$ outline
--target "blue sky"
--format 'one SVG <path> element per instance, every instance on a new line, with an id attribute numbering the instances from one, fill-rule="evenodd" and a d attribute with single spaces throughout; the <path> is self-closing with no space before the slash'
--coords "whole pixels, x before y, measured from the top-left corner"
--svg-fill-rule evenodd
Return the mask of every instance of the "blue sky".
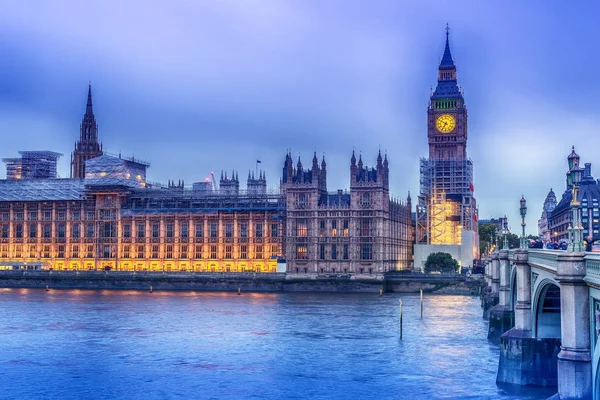
<path id="1" fill-rule="evenodd" d="M 551 186 L 560 195 L 565 187 L 566 157 L 574 144 L 583 161 L 600 168 L 599 104 L 597 99 L 600 31 L 598 2 L 578 2 L 577 8 L 564 1 L 446 1 L 248 0 L 152 2 L 142 1 L 0 1 L 0 109 L 1 157 L 14 157 L 19 150 L 47 149 L 61 152 L 60 174 L 68 177 L 69 159 L 85 107 L 88 80 L 92 81 L 95 113 L 104 150 L 135 156 L 150 161 L 149 180 L 184 179 L 186 183 L 203 180 L 212 171 L 237 169 L 244 178 L 260 158 L 270 186 L 277 185 L 287 148 L 308 163 L 314 151 L 327 157 L 329 190 L 349 187 L 349 160 L 353 147 L 368 165 L 374 164 L 378 149 L 386 151 L 390 160 L 392 193 L 400 197 L 419 192 L 418 159 L 427 155 L 426 112 L 430 88 L 436 85 L 437 64 L 443 52 L 445 24 L 451 23 L 451 46 L 469 112 L 469 140 L 467 150 L 475 165 L 475 190 L 481 218 L 507 214 L 513 231 L 518 229 L 518 201 L 523 193 L 529 202 L 528 232 L 536 232 L 542 203 Z"/>

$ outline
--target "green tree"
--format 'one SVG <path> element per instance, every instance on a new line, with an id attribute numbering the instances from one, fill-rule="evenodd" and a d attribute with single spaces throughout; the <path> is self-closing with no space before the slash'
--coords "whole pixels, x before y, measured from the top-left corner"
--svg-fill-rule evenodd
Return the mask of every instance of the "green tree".
<path id="1" fill-rule="evenodd" d="M 426 273 L 436 272 L 445 273 L 453 273 L 458 272 L 459 266 L 458 262 L 449 253 L 441 252 L 436 252 L 430 254 L 426 260 L 424 268 Z"/>
<path id="2" fill-rule="evenodd" d="M 492 246 L 493 243 L 495 243 L 497 233 L 496 230 L 496 226 L 490 223 L 488 224 L 483 224 L 479 225 L 479 239 L 480 243 L 479 244 L 481 254 L 487 254 Z"/>
<path id="3" fill-rule="evenodd" d="M 508 233 L 507 235 L 507 239 L 509 244 L 509 248 L 519 248 L 520 244 L 520 240 L 519 236 L 513 233 Z"/>

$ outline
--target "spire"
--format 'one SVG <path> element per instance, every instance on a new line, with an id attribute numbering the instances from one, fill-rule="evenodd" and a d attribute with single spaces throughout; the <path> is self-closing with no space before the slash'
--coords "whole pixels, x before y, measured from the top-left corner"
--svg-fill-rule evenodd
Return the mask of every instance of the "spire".
<path id="1" fill-rule="evenodd" d="M 363 167 L 362 155 L 360 154 L 359 156 L 358 167 L 361 168 Z"/>
<path id="2" fill-rule="evenodd" d="M 323 154 L 321 165 L 321 169 L 323 169 L 323 171 L 326 167 L 326 165 L 324 153 Z"/>
<path id="3" fill-rule="evenodd" d="M 447 23 L 446 30 L 446 41 L 444 53 L 442 57 L 442 59 L 440 63 L 439 69 L 454 69 L 455 67 L 454 61 L 453 61 L 450 49 L 449 40 L 449 33 L 450 29 L 448 24 Z"/>
<path id="4" fill-rule="evenodd" d="M 353 149 L 351 160 L 351 165 L 355 166 L 354 165 L 356 164 L 356 159 L 354 150 Z"/>
<path id="5" fill-rule="evenodd" d="M 317 166 L 318 168 L 318 161 L 316 153 L 316 151 L 314 151 L 313 160 L 312 159 L 313 167 Z"/>
<path id="6" fill-rule="evenodd" d="M 378 168 L 382 166 L 382 159 L 381 152 L 379 149 L 377 160 L 377 166 Z"/>
<path id="7" fill-rule="evenodd" d="M 86 114 L 91 115 L 93 115 L 92 99 L 91 88 L 91 82 L 90 80 L 88 88 L 88 92 L 86 108 Z"/>

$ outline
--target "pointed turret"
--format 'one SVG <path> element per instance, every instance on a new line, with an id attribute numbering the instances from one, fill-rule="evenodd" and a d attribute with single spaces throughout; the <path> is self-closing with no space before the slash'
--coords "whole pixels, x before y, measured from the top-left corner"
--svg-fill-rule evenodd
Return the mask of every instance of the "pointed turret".
<path id="1" fill-rule="evenodd" d="M 363 166 L 362 156 L 361 154 L 359 155 L 358 166 L 361 170 Z"/>
<path id="2" fill-rule="evenodd" d="M 377 167 L 378 169 L 383 166 L 381 152 L 379 149 L 377 160 Z"/>
<path id="3" fill-rule="evenodd" d="M 86 108 L 86 114 L 89 114 L 93 115 L 92 97 L 91 88 L 91 83 L 90 81 L 88 88 L 88 92 Z"/>
<path id="4" fill-rule="evenodd" d="M 314 151 L 313 159 L 312 162 L 313 168 L 318 168 L 318 159 L 316 153 L 316 151 Z"/>
<path id="5" fill-rule="evenodd" d="M 323 155 L 321 165 L 321 169 L 324 170 L 326 169 L 326 165 L 324 153 Z"/>
<path id="6" fill-rule="evenodd" d="M 445 49 L 439 67 L 439 69 L 454 69 L 456 68 L 451 53 L 449 42 L 449 33 L 450 29 L 448 24 L 447 23 L 446 30 L 446 40 Z"/>
<path id="7" fill-rule="evenodd" d="M 351 160 L 351 165 L 354 166 L 356 165 L 356 159 L 354 150 L 353 149 Z"/>

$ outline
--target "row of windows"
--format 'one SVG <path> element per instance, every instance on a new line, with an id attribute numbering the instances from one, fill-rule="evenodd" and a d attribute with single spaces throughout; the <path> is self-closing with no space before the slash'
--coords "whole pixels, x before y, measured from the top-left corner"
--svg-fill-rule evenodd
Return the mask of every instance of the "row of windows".
<path id="1" fill-rule="evenodd" d="M 43 238 L 52 238 L 52 223 L 42 224 L 39 232 L 37 223 L 26 224 L 16 223 L 14 227 L 13 237 L 18 238 L 22 238 L 26 236 L 30 238 L 38 238 L 38 231 Z M 102 237 L 116 237 L 116 228 L 114 222 L 104 222 L 100 224 Z M 136 238 L 146 238 L 146 225 L 143 221 L 136 224 Z M 175 238 L 175 227 L 173 223 L 165 223 L 164 236 L 168 238 Z M 264 227 L 262 223 L 254 223 L 254 238 L 260 238 L 265 237 Z M 238 223 L 238 236 L 242 238 L 247 238 L 249 233 L 248 227 L 248 223 Z M 82 233 L 82 228 L 78 222 L 71 225 L 71 232 L 70 237 L 75 238 L 81 237 Z M 82 226 L 85 231 L 85 237 L 90 238 L 94 238 L 95 228 L 95 223 L 89 223 Z M 66 238 L 66 223 L 57 223 L 55 236 L 59 238 Z M 223 236 L 227 238 L 234 237 L 234 223 L 224 223 L 224 229 Z M 209 226 L 209 238 L 215 238 L 219 237 L 219 224 L 212 222 Z M 160 223 L 152 223 L 150 233 L 151 238 L 157 238 L 161 237 Z M 190 235 L 188 222 L 180 224 L 179 235 L 180 238 L 188 238 Z M 132 237 L 132 224 L 122 224 L 122 234 L 124 238 L 128 238 Z M 195 237 L 200 238 L 204 237 L 204 223 L 195 223 Z M 9 224 L 2 224 L 0 231 L 0 236 L 3 238 L 10 238 L 10 229 Z M 279 237 L 279 224 L 271 224 L 270 237 L 275 238 Z M 27 227 L 27 233 L 24 232 Z"/>
<path id="2" fill-rule="evenodd" d="M 25 215 L 25 211 L 13 211 L 12 216 L 13 220 L 18 221 L 24 221 L 27 214 L 27 221 L 36 221 L 40 220 L 45 221 L 52 221 L 53 219 L 60 220 L 67 220 L 67 214 L 66 210 L 57 210 L 54 215 L 54 219 L 52 210 L 44 210 L 40 212 L 36 211 L 28 211 Z M 84 211 L 83 213 L 80 211 L 71 211 L 69 215 L 70 219 L 76 221 L 83 219 L 82 216 L 89 220 L 93 220 L 97 217 L 95 211 Z M 114 218 L 114 210 L 101 210 L 100 215 L 103 218 Z M 10 221 L 10 211 L 4 211 L 0 213 L 0 219 L 3 221 Z"/>
<path id="3" fill-rule="evenodd" d="M 196 259 L 208 258 L 213 259 L 263 259 L 266 254 L 270 259 L 278 256 L 278 245 L 266 246 L 268 254 L 264 251 L 265 246 L 256 244 L 251 254 L 247 245 L 241 245 L 238 250 L 231 245 L 227 245 L 220 249 L 217 245 L 206 246 L 198 245 L 192 246 L 182 245 L 178 250 L 172 245 L 165 245 L 164 250 L 164 258 L 171 259 L 177 258 L 186 259 L 192 256 Z M 147 254 L 145 246 L 141 245 L 125 245 L 122 249 L 122 258 L 136 258 L 145 259 Z M 70 251 L 70 258 L 84 257 L 89 258 L 95 258 L 94 245 L 72 245 Z M 38 258 L 38 249 L 36 245 L 23 246 L 15 245 L 12 257 L 17 258 L 27 257 L 32 258 Z M 55 254 L 50 245 L 46 245 L 41 248 L 40 258 L 65 258 L 66 252 L 66 245 L 57 245 Z M 100 249 L 102 258 L 116 258 L 115 246 L 105 245 Z M 161 250 L 160 245 L 154 245 L 149 248 L 148 254 L 150 258 L 156 259 L 160 258 Z M 8 245 L 3 245 L 0 249 L 0 257 L 5 259 L 9 257 Z"/>
<path id="4" fill-rule="evenodd" d="M 319 247 L 319 260 L 349 260 L 349 244 L 344 244 L 340 246 L 335 244 L 329 245 L 321 244 Z M 371 244 L 362 244 L 360 250 L 360 260 L 373 260 L 372 246 Z M 300 260 L 308 260 L 308 249 L 306 245 L 296 245 L 296 258 Z"/>

